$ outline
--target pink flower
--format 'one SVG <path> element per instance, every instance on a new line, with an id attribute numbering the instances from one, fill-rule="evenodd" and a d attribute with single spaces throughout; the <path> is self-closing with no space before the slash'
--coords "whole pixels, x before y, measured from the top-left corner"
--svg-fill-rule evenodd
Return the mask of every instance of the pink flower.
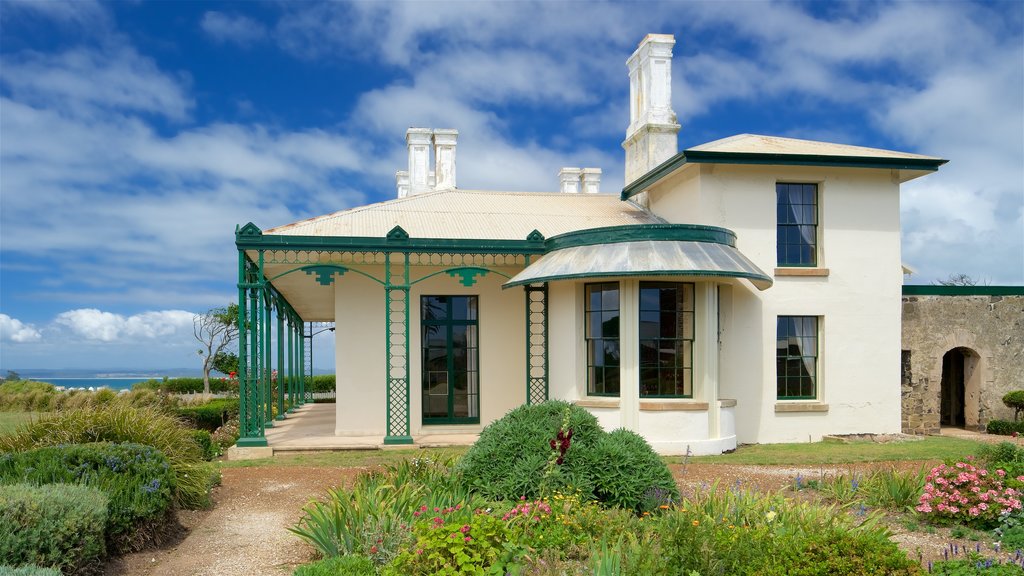
<path id="1" fill-rule="evenodd" d="M 471 537 L 467 536 L 464 538 L 464 542 L 469 542 L 473 539 Z"/>

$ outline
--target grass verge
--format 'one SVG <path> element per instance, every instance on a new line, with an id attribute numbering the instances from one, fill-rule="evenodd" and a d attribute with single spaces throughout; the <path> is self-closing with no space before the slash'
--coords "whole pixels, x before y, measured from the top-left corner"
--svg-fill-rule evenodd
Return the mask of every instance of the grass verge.
<path id="1" fill-rule="evenodd" d="M 976 454 L 985 443 L 960 438 L 929 436 L 922 439 L 882 443 L 867 441 L 825 441 L 813 443 L 742 445 L 733 453 L 720 455 L 691 457 L 688 462 L 712 464 L 763 465 L 794 465 L 839 464 L 862 462 L 916 460 L 942 460 Z M 669 463 L 683 463 L 683 457 L 667 457 Z"/>

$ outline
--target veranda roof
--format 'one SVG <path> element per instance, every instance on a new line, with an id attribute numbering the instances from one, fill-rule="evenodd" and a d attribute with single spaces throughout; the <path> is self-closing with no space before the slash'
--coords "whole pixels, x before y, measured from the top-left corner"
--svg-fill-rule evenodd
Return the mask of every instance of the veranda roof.
<path id="1" fill-rule="evenodd" d="M 547 244 L 552 248 L 549 252 L 505 283 L 506 287 L 569 279 L 616 277 L 649 277 L 664 276 L 702 278 L 745 278 L 761 291 L 770 288 L 773 279 L 735 248 L 735 235 L 730 231 L 722 228 L 707 226 L 665 224 L 650 226 L 613 227 L 580 231 L 550 238 Z"/>

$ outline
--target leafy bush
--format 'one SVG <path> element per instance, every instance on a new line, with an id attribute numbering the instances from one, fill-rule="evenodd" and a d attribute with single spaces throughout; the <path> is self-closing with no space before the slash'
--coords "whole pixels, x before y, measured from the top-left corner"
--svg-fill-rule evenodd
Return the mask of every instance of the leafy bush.
<path id="1" fill-rule="evenodd" d="M 351 555 L 345 556 L 328 558 L 309 564 L 300 567 L 294 572 L 294 576 L 364 576 L 374 574 L 375 570 L 372 561 L 364 556 Z"/>
<path id="2" fill-rule="evenodd" d="M 193 430 L 192 435 L 193 439 L 201 448 L 204 460 L 210 461 L 222 454 L 222 450 L 220 446 L 212 441 L 211 433 L 205 430 Z"/>
<path id="3" fill-rule="evenodd" d="M 993 576 L 1019 576 L 1022 572 L 1022 568 L 1018 563 L 1011 561 L 1004 563 L 985 558 L 973 551 L 967 551 L 964 558 L 957 558 L 935 562 L 928 573 L 937 576 L 972 576 L 976 575 Z"/>
<path id="4" fill-rule="evenodd" d="M 437 574 L 483 574 L 485 568 L 492 574 L 505 574 L 521 552 L 511 541 L 508 522 L 486 513 L 474 514 L 467 518 L 459 517 L 452 519 L 442 512 L 429 522 L 418 522 L 414 528 L 416 539 L 412 550 L 405 550 L 384 570 L 386 576 L 429 576 Z"/>
<path id="5" fill-rule="evenodd" d="M 517 499 L 522 496 L 532 499 L 541 495 L 542 482 L 551 491 L 573 492 L 579 488 L 588 499 L 593 493 L 593 468 L 595 464 L 595 449 L 604 433 L 594 416 L 582 408 L 565 402 L 552 400 L 541 404 L 519 406 L 483 429 L 479 438 L 455 468 L 467 486 L 490 499 Z M 555 453 L 552 447 L 560 430 L 573 433 L 561 464 L 549 466 Z"/>
<path id="6" fill-rule="evenodd" d="M 230 420 L 211 434 L 211 440 L 215 445 L 219 447 L 221 452 L 235 444 L 240 436 L 240 420 L 236 417 Z"/>
<path id="7" fill-rule="evenodd" d="M 607 504 L 641 512 L 679 501 L 679 493 L 671 472 L 642 436 L 626 429 L 618 429 L 600 437 L 595 450 L 592 474 L 597 499 Z M 660 497 L 653 499 L 646 496 L 656 492 Z"/>
<path id="8" fill-rule="evenodd" d="M 986 426 L 986 430 L 989 434 L 1010 436 L 1016 434 L 1024 434 L 1024 421 L 1012 421 L 993 419 L 995 420 L 990 420 Z"/>
<path id="9" fill-rule="evenodd" d="M 239 416 L 239 401 L 235 399 L 215 399 L 199 404 L 189 404 L 178 407 L 176 412 L 181 418 L 190 423 L 193 427 L 211 432 L 215 431 L 233 417 Z"/>
<path id="10" fill-rule="evenodd" d="M 329 375 L 316 375 L 306 378 L 306 392 L 334 392 L 336 389 L 336 377 L 333 373 Z"/>
<path id="11" fill-rule="evenodd" d="M 0 563 L 13 565 L 28 564 L 57 568 L 66 573 L 84 571 L 105 557 L 104 527 L 107 515 L 107 497 L 97 489 L 81 486 L 54 484 L 42 486 L 18 485 L 0 486 L 0 550 Z"/>
<path id="12" fill-rule="evenodd" d="M 25 380 L 11 381 L 0 384 L 0 410 L 19 411 L 34 411 L 43 412 L 52 410 L 54 400 L 59 394 L 54 386 L 48 383 Z"/>
<path id="13" fill-rule="evenodd" d="M 154 448 L 137 444 L 96 443 L 49 447 L 0 456 L 0 484 L 79 484 L 100 490 L 108 497 L 106 534 L 113 547 L 120 551 L 137 550 L 152 536 L 159 533 L 160 526 L 171 506 L 174 480 L 166 458 Z"/>
<path id="14" fill-rule="evenodd" d="M 51 415 L 24 427 L 14 434 L 0 437 L 0 452 L 22 452 L 41 447 L 96 442 L 135 443 L 154 447 L 165 455 L 174 474 L 175 502 L 178 506 L 189 508 L 203 507 L 209 504 L 209 491 L 218 479 L 218 473 L 210 464 L 203 461 L 201 449 L 192 437 L 192 431 L 175 418 L 152 408 L 134 408 L 117 403 L 86 410 L 72 410 Z"/>
<path id="15" fill-rule="evenodd" d="M 932 469 L 926 478 L 926 482 L 916 510 L 934 519 L 958 522 L 970 526 L 985 528 L 994 526 L 1001 514 L 1008 514 L 1022 509 L 1020 497 L 1016 489 L 1004 487 L 1005 471 L 997 470 L 991 475 L 985 468 L 979 468 L 968 462 L 958 462 L 951 466 L 942 464 Z"/>
<path id="16" fill-rule="evenodd" d="M 1019 421 L 1019 417 L 1022 412 L 1024 412 L 1024 390 L 1016 390 L 1008 393 L 1003 396 L 1002 401 L 1007 407 L 1014 409 L 1014 422 Z"/>
<path id="17" fill-rule="evenodd" d="M 52 568 L 46 568 L 33 565 L 24 565 L 17 568 L 0 564 L 0 576 L 61 576 L 60 571 Z"/>

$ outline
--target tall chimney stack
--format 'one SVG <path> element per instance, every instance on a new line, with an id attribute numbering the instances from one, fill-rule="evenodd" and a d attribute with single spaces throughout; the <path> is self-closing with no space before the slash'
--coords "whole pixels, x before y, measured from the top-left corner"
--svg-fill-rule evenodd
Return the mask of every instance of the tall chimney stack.
<path id="1" fill-rule="evenodd" d="M 435 155 L 435 189 L 439 190 L 452 189 L 456 188 L 456 146 L 458 131 L 454 129 L 434 129 L 433 134 L 433 139 Z"/>
<path id="2" fill-rule="evenodd" d="M 564 167 L 559 170 L 559 191 L 563 193 L 571 193 L 575 194 L 580 192 L 580 186 L 581 168 Z"/>
<path id="3" fill-rule="evenodd" d="M 672 49 L 675 43 L 674 36 L 663 34 L 649 34 L 641 42 L 636 50 L 627 61 L 630 81 L 630 122 L 623 145 L 626 154 L 625 181 L 628 185 L 677 153 L 678 149 L 677 137 L 680 127 L 671 105 L 671 73 Z"/>
<path id="4" fill-rule="evenodd" d="M 595 194 L 600 192 L 601 168 L 583 168 L 581 172 L 582 190 L 584 193 L 591 194 Z"/>
<path id="5" fill-rule="evenodd" d="M 408 151 L 408 163 L 409 195 L 415 195 L 430 191 L 429 172 L 432 130 L 427 128 L 408 128 L 406 135 L 406 139 Z"/>

